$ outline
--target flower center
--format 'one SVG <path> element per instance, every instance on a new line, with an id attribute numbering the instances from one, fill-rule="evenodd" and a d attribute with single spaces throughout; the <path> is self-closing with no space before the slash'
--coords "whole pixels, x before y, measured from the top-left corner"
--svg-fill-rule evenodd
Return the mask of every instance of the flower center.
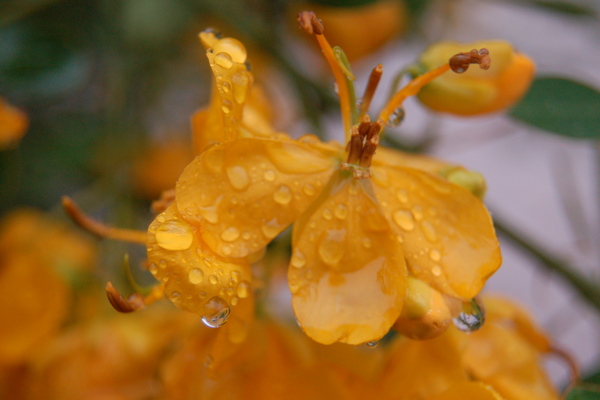
<path id="1" fill-rule="evenodd" d="M 370 172 L 369 168 L 379 142 L 379 135 L 384 125 L 384 121 L 381 119 L 371 123 L 369 115 L 364 115 L 360 123 L 352 127 L 352 133 L 346 149 L 348 153 L 347 161 L 341 164 L 342 170 L 351 170 L 355 179 L 366 178 L 370 178 Z"/>

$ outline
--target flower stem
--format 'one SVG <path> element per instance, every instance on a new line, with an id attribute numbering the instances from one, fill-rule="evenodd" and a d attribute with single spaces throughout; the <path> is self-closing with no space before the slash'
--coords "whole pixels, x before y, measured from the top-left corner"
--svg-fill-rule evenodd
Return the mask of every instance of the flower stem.
<path id="1" fill-rule="evenodd" d="M 541 265 L 550 271 L 557 273 L 575 289 L 584 300 L 585 300 L 600 313 L 600 286 L 595 282 L 577 272 L 568 262 L 557 257 L 549 255 L 547 251 L 534 244 L 529 238 L 525 238 L 522 234 L 518 233 L 513 229 L 496 217 L 494 223 L 496 228 L 499 233 L 517 245 L 523 250 L 538 259 Z"/>

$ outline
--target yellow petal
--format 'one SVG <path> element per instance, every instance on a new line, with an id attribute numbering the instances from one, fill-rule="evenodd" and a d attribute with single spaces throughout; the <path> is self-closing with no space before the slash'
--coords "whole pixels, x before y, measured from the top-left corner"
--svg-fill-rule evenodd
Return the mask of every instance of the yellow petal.
<path id="1" fill-rule="evenodd" d="M 475 296 L 481 289 L 489 277 L 499 268 L 501 261 L 499 246 L 490 216 L 481 201 L 465 189 L 425 172 L 409 168 L 396 168 L 374 166 L 372 169 L 375 194 L 386 216 L 401 242 L 410 273 L 443 293 L 467 300 Z"/>
<path id="2" fill-rule="evenodd" d="M 491 387 L 480 382 L 463 382 L 456 384 L 441 394 L 433 397 L 427 400 L 462 400 L 466 399 L 477 400 L 502 400 L 503 398 Z"/>
<path id="3" fill-rule="evenodd" d="M 182 219 L 174 203 L 154 219 L 148 230 L 147 252 L 150 272 L 165 285 L 165 296 L 181 309 L 210 318 L 226 308 L 234 307 L 239 299 L 251 296 L 251 274 L 250 267 L 244 259 L 224 259 L 211 252 L 202 241 L 196 228 Z M 221 321 L 215 320 L 215 326 Z"/>
<path id="4" fill-rule="evenodd" d="M 236 139 L 239 134 L 239 125 L 242 120 L 243 107 L 250 95 L 253 78 L 245 63 L 247 55 L 246 50 L 242 43 L 232 38 L 217 39 L 214 33 L 206 31 L 200 34 L 200 39 L 207 48 L 207 57 L 214 75 L 213 88 L 210 107 L 205 111 L 201 111 L 194 116 L 192 123 L 194 130 L 195 148 L 197 152 L 214 142 L 221 142 Z"/>
<path id="5" fill-rule="evenodd" d="M 456 167 L 456 164 L 451 164 L 441 160 L 423 155 L 411 154 L 380 146 L 377 149 L 377 155 L 373 158 L 372 165 L 380 167 L 407 167 L 429 172 L 433 174 L 437 174 L 447 169 Z"/>
<path id="6" fill-rule="evenodd" d="M 202 226 L 202 238 L 211 249 L 222 256 L 243 257 L 263 247 L 295 220 L 314 200 L 332 173 L 336 160 L 311 145 L 297 141 L 244 138 L 210 148 L 194 160 L 186 169 L 177 183 L 176 192 L 177 205 L 187 222 Z"/>
<path id="7" fill-rule="evenodd" d="M 337 341 L 354 345 L 379 339 L 386 334 L 400 313 L 405 294 L 406 267 L 396 239 L 373 196 L 368 180 L 354 180 L 350 177 L 344 177 L 338 171 L 320 197 L 295 226 L 293 236 L 293 252 L 289 269 L 288 280 L 293 297 L 292 302 L 298 322 L 309 337 L 320 343 L 329 344 Z"/>
<path id="8" fill-rule="evenodd" d="M 426 399 L 442 393 L 455 384 L 468 381 L 468 376 L 462 365 L 461 355 L 465 336 L 455 330 L 449 330 L 445 334 L 433 339 L 425 341 L 415 341 L 402 338 L 396 342 L 390 350 L 388 363 L 379 386 L 382 392 L 378 399 L 399 399 L 398 393 L 403 393 L 401 398 L 412 399 Z"/>

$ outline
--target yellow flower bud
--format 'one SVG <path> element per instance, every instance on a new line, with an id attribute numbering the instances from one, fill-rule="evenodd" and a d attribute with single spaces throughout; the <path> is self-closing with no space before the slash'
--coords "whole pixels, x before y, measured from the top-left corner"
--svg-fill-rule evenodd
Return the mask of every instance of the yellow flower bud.
<path id="1" fill-rule="evenodd" d="M 483 199 L 487 190 L 487 185 L 484 177 L 478 172 L 468 170 L 462 167 L 452 166 L 454 167 L 446 168 L 439 172 L 440 175 L 450 182 L 451 182 L 468 190 L 479 199 Z"/>
<path id="2" fill-rule="evenodd" d="M 521 99 L 528 89 L 533 79 L 535 68 L 534 62 L 526 55 L 516 52 L 509 42 L 498 40 L 462 44 L 453 42 L 440 42 L 428 48 L 420 57 L 419 62 L 421 67 L 427 71 L 431 70 L 446 62 L 455 54 L 469 48 L 479 49 L 484 48 L 488 49 L 492 64 L 488 70 L 483 70 L 473 67 L 461 74 L 457 74 L 448 72 L 431 82 L 420 91 L 418 97 L 422 104 L 433 110 L 464 116 L 484 114 L 503 110 L 511 106 Z"/>
<path id="3" fill-rule="evenodd" d="M 400 333 L 412 339 L 431 339 L 445 332 L 450 325 L 453 317 L 459 313 L 461 301 L 445 296 L 422 281 L 411 276 L 407 277 L 406 299 L 405 304 L 400 316 L 396 321 L 393 328 Z"/>

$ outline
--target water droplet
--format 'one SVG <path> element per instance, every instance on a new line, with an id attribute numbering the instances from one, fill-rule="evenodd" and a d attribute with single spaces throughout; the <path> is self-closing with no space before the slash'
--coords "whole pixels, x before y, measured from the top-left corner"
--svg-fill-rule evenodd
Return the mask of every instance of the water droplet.
<path id="1" fill-rule="evenodd" d="M 154 263 L 150 263 L 149 267 L 149 271 L 154 275 L 158 272 L 158 269 L 156 264 Z"/>
<path id="2" fill-rule="evenodd" d="M 246 298 L 249 296 L 251 288 L 251 284 L 247 281 L 241 281 L 238 285 L 236 289 L 236 293 L 239 298 Z"/>
<path id="3" fill-rule="evenodd" d="M 168 296 L 171 301 L 178 301 L 180 298 L 181 294 L 177 291 L 172 291 Z"/>
<path id="4" fill-rule="evenodd" d="M 343 220 L 347 217 L 348 211 L 348 209 L 346 205 L 339 203 L 338 203 L 335 208 L 334 211 L 336 218 Z"/>
<path id="5" fill-rule="evenodd" d="M 204 307 L 202 318 L 202 322 L 207 326 L 211 328 L 218 328 L 222 326 L 226 323 L 230 313 L 230 308 L 226 301 L 219 297 L 216 296 L 207 301 Z"/>
<path id="6" fill-rule="evenodd" d="M 216 54 L 214 58 L 214 63 L 223 68 L 228 69 L 232 67 L 233 66 L 233 62 L 232 58 L 229 54 L 224 52 L 219 52 L 221 53 Z"/>
<path id="7" fill-rule="evenodd" d="M 409 231 L 413 230 L 415 225 L 413 216 L 410 212 L 405 210 L 399 209 L 393 213 L 392 217 L 395 223 L 405 231 Z"/>
<path id="8" fill-rule="evenodd" d="M 231 279 L 235 282 L 238 282 L 240 280 L 241 274 L 239 271 L 233 270 L 230 275 L 231 275 Z"/>
<path id="9" fill-rule="evenodd" d="M 291 265 L 296 268 L 301 268 L 305 266 L 306 262 L 306 260 L 304 256 L 299 250 L 295 250 L 290 262 Z"/>
<path id="10" fill-rule="evenodd" d="M 240 234 L 239 230 L 234 227 L 230 227 L 222 231 L 220 235 L 221 239 L 227 242 L 232 242 L 239 238 Z"/>
<path id="11" fill-rule="evenodd" d="M 272 170 L 266 170 L 263 175 L 265 180 L 270 181 L 274 181 L 276 177 L 276 175 L 274 171 Z"/>
<path id="12" fill-rule="evenodd" d="M 218 283 L 219 281 L 218 277 L 215 275 L 210 275 L 209 280 L 210 283 L 214 285 Z"/>
<path id="13" fill-rule="evenodd" d="M 205 291 L 201 291 L 199 294 L 200 298 L 205 298 L 207 297 L 207 293 Z"/>
<path id="14" fill-rule="evenodd" d="M 163 269 L 166 268 L 167 264 L 166 260 L 162 259 L 160 260 L 159 261 L 159 265 L 158 263 L 159 268 Z"/>
<path id="15" fill-rule="evenodd" d="M 316 192 L 315 188 L 311 185 L 309 184 L 305 184 L 303 188 L 304 193 L 309 196 L 313 196 Z"/>
<path id="16" fill-rule="evenodd" d="M 485 321 L 485 311 L 483 305 L 475 298 L 468 302 L 463 303 L 462 311 L 453 321 L 454 325 L 461 331 L 470 333 L 479 329 L 482 327 Z"/>
<path id="17" fill-rule="evenodd" d="M 421 227 L 426 238 L 431 242 L 435 242 L 437 239 L 437 235 L 434 226 L 428 221 L 424 221 L 421 225 Z"/>
<path id="18" fill-rule="evenodd" d="M 156 220 L 158 221 L 156 222 L 163 223 L 165 221 L 165 217 L 163 215 L 159 215 L 160 216 L 157 216 Z"/>
<path id="19" fill-rule="evenodd" d="M 210 369 L 211 369 L 214 362 L 213 358 L 209 355 L 207 355 L 205 359 L 204 366 L 205 368 Z"/>
<path id="20" fill-rule="evenodd" d="M 220 86 L 224 93 L 229 93 L 231 89 L 231 84 L 228 82 L 222 82 Z"/>
<path id="21" fill-rule="evenodd" d="M 232 287 L 228 287 L 226 291 L 227 295 L 229 296 L 233 296 L 235 292 L 234 288 Z"/>
<path id="22" fill-rule="evenodd" d="M 216 53 L 226 52 L 230 56 L 232 60 L 238 63 L 244 63 L 247 58 L 247 52 L 243 44 L 239 41 L 233 38 L 224 38 L 217 41 L 213 46 L 213 51 Z"/>
<path id="23" fill-rule="evenodd" d="M 361 240 L 362 246 L 368 249 L 369 248 L 371 248 L 372 244 L 371 245 L 371 240 L 368 238 L 364 238 Z"/>
<path id="24" fill-rule="evenodd" d="M 337 265 L 343 256 L 345 249 L 345 244 L 346 230 L 328 230 L 326 235 L 320 243 L 318 247 L 318 253 L 323 262 L 331 266 Z"/>
<path id="25" fill-rule="evenodd" d="M 246 71 L 240 71 L 234 74 L 231 81 L 233 85 L 233 96 L 235 100 L 238 104 L 244 103 L 247 99 L 250 86 L 250 77 Z"/>
<path id="26" fill-rule="evenodd" d="M 415 220 L 420 221 L 422 220 L 424 216 L 424 212 L 422 207 L 418 205 L 415 205 L 412 209 L 412 213 L 415 219 Z"/>
<path id="27" fill-rule="evenodd" d="M 219 294 L 222 296 L 225 296 L 226 292 L 226 288 L 225 287 L 221 287 L 219 290 Z"/>
<path id="28" fill-rule="evenodd" d="M 368 342 L 366 342 L 366 346 L 370 348 L 376 348 L 379 344 L 380 343 L 376 340 Z"/>
<path id="29" fill-rule="evenodd" d="M 408 201 L 408 192 L 404 189 L 399 189 L 396 194 L 397 199 L 402 203 L 407 203 Z"/>
<path id="30" fill-rule="evenodd" d="M 242 166 L 233 166 L 226 168 L 226 172 L 229 180 L 231 184 L 234 188 L 238 190 L 242 190 L 249 186 L 250 180 L 249 176 L 246 169 Z"/>
<path id="31" fill-rule="evenodd" d="M 236 306 L 239 302 L 239 298 L 235 296 L 233 297 L 232 298 L 230 302 L 232 306 Z"/>
<path id="32" fill-rule="evenodd" d="M 193 233 L 189 225 L 179 220 L 169 220 L 159 225 L 156 230 L 155 237 L 158 246 L 166 250 L 176 251 L 179 250 L 186 250 L 191 247 L 193 240 Z"/>
<path id="33" fill-rule="evenodd" d="M 433 275 L 437 277 L 441 276 L 442 272 L 442 268 L 438 265 L 434 265 L 436 266 L 433 266 L 431 271 Z"/>
<path id="34" fill-rule="evenodd" d="M 333 214 L 331 210 L 327 208 L 323 210 L 322 215 L 326 220 L 331 220 L 333 218 Z"/>
<path id="35" fill-rule="evenodd" d="M 251 233 L 248 231 L 244 231 L 242 234 L 242 239 L 247 240 L 249 240 L 251 237 Z"/>
<path id="36" fill-rule="evenodd" d="M 261 227 L 261 230 L 264 235 L 267 239 L 271 239 L 281 232 L 282 228 L 280 224 L 278 222 L 276 218 L 274 218 L 269 221 L 263 223 Z"/>
<path id="37" fill-rule="evenodd" d="M 221 103 L 221 108 L 223 112 L 224 113 L 226 114 L 230 113 L 232 109 L 232 105 L 231 101 L 227 100 L 228 99 L 223 99 Z"/>
<path id="38" fill-rule="evenodd" d="M 291 190 L 288 186 L 284 185 L 280 185 L 274 193 L 274 200 L 278 203 L 282 205 L 286 205 L 289 204 L 292 199 L 293 196 Z"/>
<path id="39" fill-rule="evenodd" d="M 440 251 L 436 249 L 432 249 L 431 251 L 430 249 L 429 255 L 430 259 L 437 262 L 438 260 L 439 262 L 441 258 L 441 254 Z"/>
<path id="40" fill-rule="evenodd" d="M 311 222 L 310 220 L 309 227 L 312 229 L 316 228 L 317 224 L 316 221 L 312 220 Z"/>
<path id="41" fill-rule="evenodd" d="M 403 108 L 399 107 L 391 114 L 389 118 L 386 122 L 387 125 L 391 127 L 396 127 L 400 125 L 400 124 L 403 120 L 405 116 L 405 112 Z"/>
<path id="42" fill-rule="evenodd" d="M 232 251 L 232 248 L 230 246 L 226 245 L 223 245 L 221 249 L 222 253 L 226 256 L 230 255 Z"/>
<path id="43" fill-rule="evenodd" d="M 190 283 L 195 284 L 199 284 L 203 281 L 204 277 L 204 274 L 202 270 L 197 268 L 194 268 L 189 271 L 188 276 Z"/>

